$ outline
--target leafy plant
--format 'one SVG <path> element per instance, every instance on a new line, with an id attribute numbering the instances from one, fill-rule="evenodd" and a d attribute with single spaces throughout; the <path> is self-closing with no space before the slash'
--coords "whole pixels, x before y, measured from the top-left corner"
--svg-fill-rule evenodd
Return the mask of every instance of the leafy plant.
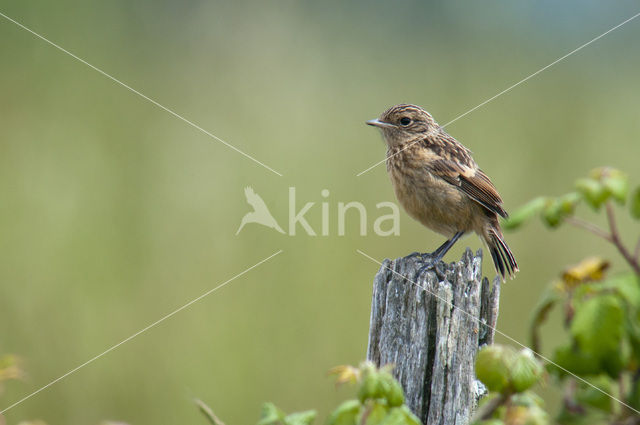
<path id="1" fill-rule="evenodd" d="M 639 412 L 640 408 L 640 238 L 632 252 L 622 241 L 616 218 L 616 204 L 621 208 L 626 208 L 633 219 L 640 220 L 640 185 L 631 193 L 627 176 L 618 170 L 602 166 L 592 171 L 588 177 L 576 180 L 576 191 L 554 198 L 537 198 L 525 205 L 504 223 L 506 229 L 516 229 L 538 214 L 548 227 L 556 228 L 565 223 L 588 231 L 614 245 L 631 270 L 608 277 L 609 262 L 599 257 L 590 257 L 563 271 L 558 279 L 551 284 L 534 311 L 531 327 L 531 347 L 538 353 L 541 349 L 540 326 L 547 320 L 549 312 L 556 307 L 561 307 L 563 312 L 563 324 L 566 334 L 565 343 L 555 348 L 551 359 L 558 365 L 549 365 L 546 370 L 564 385 L 565 393 L 561 412 L 556 419 L 559 424 L 629 423 L 640 424 Z M 576 216 L 576 209 L 583 202 L 598 212 L 604 210 L 608 226 L 607 230 Z M 614 402 L 614 395 L 620 402 Z"/>
<path id="2" fill-rule="evenodd" d="M 409 409 L 404 403 L 404 394 L 400 385 L 393 377 L 391 373 L 392 367 L 386 366 L 378 369 L 370 362 L 362 362 L 359 367 L 347 366 L 340 366 L 333 369 L 329 373 L 336 375 L 338 385 L 349 383 L 357 385 L 357 398 L 345 401 L 328 416 L 327 425 L 421 425 L 420 421 Z M 271 403 L 265 403 L 262 407 L 261 414 L 257 425 L 312 425 L 318 413 L 313 410 L 287 414 Z M 212 425 L 225 425 L 214 413 L 212 409 L 197 399 L 196 404 Z"/>
<path id="3" fill-rule="evenodd" d="M 543 368 L 530 350 L 526 349 L 519 351 L 507 346 L 498 345 L 484 346 L 479 352 L 476 361 L 476 376 L 489 389 L 489 394 L 481 400 L 479 407 L 472 421 L 472 425 L 509 425 L 513 424 L 544 425 L 548 423 L 548 415 L 544 409 L 542 400 L 530 390 L 541 379 Z"/>

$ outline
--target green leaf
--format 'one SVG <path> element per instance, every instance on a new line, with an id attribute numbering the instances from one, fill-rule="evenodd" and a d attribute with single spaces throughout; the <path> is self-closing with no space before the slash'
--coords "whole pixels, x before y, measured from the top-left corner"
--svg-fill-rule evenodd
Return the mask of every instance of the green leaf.
<path id="1" fill-rule="evenodd" d="M 620 351 L 624 334 L 624 312 L 619 298 L 611 294 L 594 296 L 577 305 L 575 313 L 570 327 L 570 331 L 576 342 L 579 349 L 586 355 L 595 359 L 606 373 L 614 378 L 618 376 L 623 366 Z"/>
<path id="2" fill-rule="evenodd" d="M 310 410 L 306 411 L 300 412 L 290 414 L 285 417 L 283 421 L 285 425 L 310 425 L 315 419 L 318 413 L 314 410 Z"/>
<path id="3" fill-rule="evenodd" d="M 561 425 L 608 425 L 612 422 L 609 421 L 610 415 L 597 409 L 587 407 L 581 412 L 570 410 L 563 404 L 562 409 L 556 418 L 556 422 Z"/>
<path id="4" fill-rule="evenodd" d="M 388 403 L 390 407 L 400 406 L 404 404 L 404 393 L 402 388 L 398 381 L 393 378 L 390 373 L 388 376 L 389 388 L 387 391 L 385 396 Z"/>
<path id="5" fill-rule="evenodd" d="M 264 403 L 261 410 L 260 419 L 257 425 L 270 425 L 278 423 L 282 421 L 286 414 L 272 403 Z"/>
<path id="6" fill-rule="evenodd" d="M 332 412 L 327 421 L 327 425 L 357 425 L 356 419 L 359 413 L 361 408 L 361 404 L 359 400 L 347 400 Z"/>
<path id="7" fill-rule="evenodd" d="M 598 210 L 603 203 L 607 200 L 611 193 L 605 188 L 603 184 L 596 180 L 591 178 L 584 178 L 576 181 L 576 187 L 590 206 L 597 210 Z"/>
<path id="8" fill-rule="evenodd" d="M 624 173 L 618 172 L 620 173 L 613 173 L 607 176 L 603 177 L 603 184 L 604 186 L 618 203 L 622 205 L 626 202 L 629 190 L 629 185 L 628 178 Z"/>
<path id="9" fill-rule="evenodd" d="M 640 380 L 635 380 L 635 382 L 632 382 L 632 386 L 628 399 L 629 404 L 636 409 L 640 409 Z"/>
<path id="10" fill-rule="evenodd" d="M 385 386 L 388 386 L 388 383 L 384 382 L 380 377 L 379 371 L 370 371 L 366 373 L 363 379 L 358 392 L 358 397 L 362 403 L 369 399 L 376 399 L 384 397 L 385 390 Z"/>
<path id="11" fill-rule="evenodd" d="M 524 349 L 517 353 L 513 362 L 510 372 L 510 382 L 513 389 L 518 392 L 523 392 L 538 382 L 542 374 L 542 367 L 534 357 L 532 351 L 528 349 Z"/>
<path id="12" fill-rule="evenodd" d="M 382 403 L 378 402 L 374 402 L 370 401 L 368 405 L 365 408 L 361 409 L 356 419 L 356 424 L 363 424 L 363 418 L 365 414 L 367 415 L 365 425 L 380 425 L 386 417 L 389 411 L 389 407 Z"/>
<path id="13" fill-rule="evenodd" d="M 380 425 L 421 425 L 420 420 L 411 412 L 407 406 L 400 407 L 395 407 L 390 409 L 389 413 L 383 420 Z"/>
<path id="14" fill-rule="evenodd" d="M 636 310 L 640 309 L 640 278 L 633 273 L 623 273 L 610 277 L 599 284 L 602 291 L 613 290 L 620 294 L 623 300 Z"/>
<path id="15" fill-rule="evenodd" d="M 580 350 L 576 347 L 570 344 L 566 344 L 555 349 L 553 357 L 554 363 L 567 370 L 579 376 L 600 374 L 601 370 L 600 363 L 591 353 L 586 353 Z M 547 364 L 547 370 L 559 377 L 565 377 L 567 372 L 551 364 Z"/>
<path id="16" fill-rule="evenodd" d="M 500 392 L 506 389 L 509 383 L 511 367 L 515 358 L 515 350 L 509 347 L 498 345 L 490 345 L 482 348 L 477 355 L 475 367 L 477 378 L 487 387 L 489 391 Z"/>
<path id="17" fill-rule="evenodd" d="M 632 217 L 636 219 L 640 219 L 640 187 L 638 187 L 634 192 L 631 198 L 630 206 L 630 210 Z"/>
<path id="18" fill-rule="evenodd" d="M 605 412 L 611 413 L 613 404 L 611 397 L 607 395 L 613 392 L 611 379 L 605 375 L 600 375 L 586 380 L 603 391 L 599 391 L 590 386 L 583 383 L 579 385 L 575 395 L 576 399 L 580 405 L 593 407 Z"/>
<path id="19" fill-rule="evenodd" d="M 576 207 L 582 198 L 580 194 L 576 192 L 572 192 L 555 199 L 548 199 L 543 208 L 542 209 L 542 217 L 546 224 L 551 227 L 556 227 L 562 223 L 567 217 L 573 215 Z"/>
<path id="20" fill-rule="evenodd" d="M 538 197 L 527 203 L 514 212 L 507 218 L 502 221 L 502 227 L 507 230 L 515 230 L 532 217 L 540 213 L 548 201 L 548 198 L 544 197 Z"/>
<path id="21" fill-rule="evenodd" d="M 582 199 L 582 197 L 579 193 L 575 192 L 570 192 L 558 198 L 559 203 L 562 211 L 567 215 L 572 215 L 575 211 L 575 209 Z"/>
<path id="22" fill-rule="evenodd" d="M 419 418 L 410 410 L 408 406 L 404 405 L 398 408 L 396 408 L 403 412 L 405 419 L 405 424 L 408 425 L 422 425 L 422 424 Z"/>
<path id="23" fill-rule="evenodd" d="M 559 226 L 562 222 L 564 218 L 565 214 L 562 209 L 562 205 L 559 200 L 555 199 L 547 203 L 545 207 L 542 212 L 542 217 L 544 221 L 549 227 L 554 228 Z"/>

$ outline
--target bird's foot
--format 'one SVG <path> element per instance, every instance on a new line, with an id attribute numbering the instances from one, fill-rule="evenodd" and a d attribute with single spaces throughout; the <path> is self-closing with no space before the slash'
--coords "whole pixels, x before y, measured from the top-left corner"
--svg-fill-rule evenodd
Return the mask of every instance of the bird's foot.
<path id="1" fill-rule="evenodd" d="M 423 258 L 432 257 L 433 255 L 433 253 L 426 253 L 414 252 L 404 257 L 407 258 L 413 258 L 418 257 Z"/>
<path id="2" fill-rule="evenodd" d="M 423 260 L 419 268 L 416 275 L 416 279 L 421 279 L 426 272 L 430 271 L 434 271 L 438 277 L 444 278 L 445 273 L 442 267 L 443 264 L 440 258 L 431 254 L 425 254 L 420 256 L 424 259 Z"/>

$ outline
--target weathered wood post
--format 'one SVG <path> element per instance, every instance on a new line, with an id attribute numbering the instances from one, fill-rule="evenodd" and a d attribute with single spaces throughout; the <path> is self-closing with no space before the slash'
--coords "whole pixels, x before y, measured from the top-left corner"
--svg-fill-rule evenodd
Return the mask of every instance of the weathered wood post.
<path id="1" fill-rule="evenodd" d="M 416 275 L 420 265 L 417 259 L 408 257 L 384 261 L 374 280 L 367 358 L 379 366 L 391 363 L 395 365 L 394 374 L 404 388 L 407 406 L 427 425 L 454 424 L 467 425 L 479 398 L 485 391 L 483 385 L 474 376 L 474 365 L 476 354 L 480 346 L 492 343 L 498 312 L 500 280 L 496 278 L 491 288 L 487 279 L 481 275 L 482 252 L 478 251 L 475 257 L 468 248 L 459 262 L 451 264 L 440 263 L 437 271 L 428 271 L 418 280 Z"/>

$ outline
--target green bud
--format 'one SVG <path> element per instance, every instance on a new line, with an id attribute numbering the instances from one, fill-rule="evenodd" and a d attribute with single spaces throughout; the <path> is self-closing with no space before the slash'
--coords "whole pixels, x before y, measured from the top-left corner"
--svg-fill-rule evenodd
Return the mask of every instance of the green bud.
<path id="1" fill-rule="evenodd" d="M 402 388 L 399 382 L 394 379 L 390 384 L 390 389 L 387 395 L 387 399 L 389 406 L 396 407 L 394 406 L 399 406 L 403 405 L 405 400 L 404 397 L 404 393 Z"/>
<path id="2" fill-rule="evenodd" d="M 563 220 L 565 215 L 563 211 L 562 205 L 560 201 L 556 199 L 557 200 L 550 200 L 545 207 L 542 212 L 542 216 L 546 224 L 551 227 L 556 227 L 560 225 Z"/>
<path id="3" fill-rule="evenodd" d="M 518 392 L 523 392 L 538 382 L 542 374 L 542 367 L 534 357 L 533 352 L 528 349 L 524 349 L 516 354 L 510 373 L 510 379 L 512 388 Z"/>
<path id="4" fill-rule="evenodd" d="M 515 357 L 515 352 L 512 348 L 498 345 L 484 346 L 478 353 L 475 366 L 476 370 L 476 375 L 481 382 L 492 392 L 501 392 L 508 387 L 510 375 L 510 369 Z"/>
<path id="5" fill-rule="evenodd" d="M 368 399 L 376 399 L 381 397 L 384 391 L 382 382 L 377 372 L 372 372 L 366 374 L 363 379 L 360 387 L 358 393 L 358 397 L 360 401 L 364 403 Z"/>
<path id="6" fill-rule="evenodd" d="M 603 203 L 607 200 L 611 193 L 598 181 L 591 178 L 584 178 L 576 181 L 576 187 L 590 206 L 597 210 L 598 210 Z"/>
<path id="7" fill-rule="evenodd" d="M 603 184 L 605 188 L 609 191 L 614 198 L 619 204 L 624 205 L 629 191 L 629 184 L 627 176 L 621 173 L 617 173 L 603 178 Z"/>

